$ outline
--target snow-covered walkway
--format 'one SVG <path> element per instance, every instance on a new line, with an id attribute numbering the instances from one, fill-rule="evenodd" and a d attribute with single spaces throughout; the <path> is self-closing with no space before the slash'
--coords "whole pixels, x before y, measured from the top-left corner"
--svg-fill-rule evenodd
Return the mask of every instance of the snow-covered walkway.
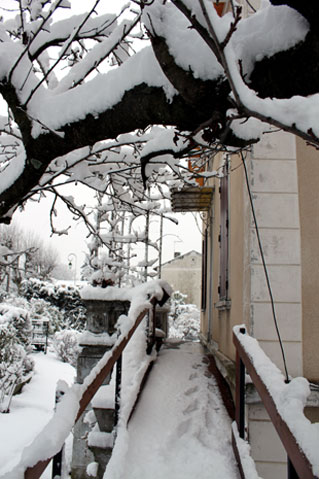
<path id="1" fill-rule="evenodd" d="M 214 378 L 206 375 L 206 367 L 203 363 L 203 349 L 199 343 L 184 343 L 178 349 L 166 348 L 162 349 L 150 375 L 135 412 L 129 424 L 127 452 L 121 459 L 121 467 L 107 469 L 104 479 L 194 479 L 198 477 L 202 479 L 238 479 L 239 475 L 233 454 L 230 439 L 231 435 L 230 420 L 224 407 Z"/>
<path id="2" fill-rule="evenodd" d="M 35 364 L 34 374 L 30 383 L 24 386 L 22 393 L 13 397 L 9 414 L 0 414 L 0 478 L 5 473 L 11 470 L 19 461 L 23 450 L 40 432 L 52 416 L 54 410 L 55 400 L 55 393 L 58 380 L 63 380 L 72 385 L 75 374 L 75 370 L 70 364 L 64 363 L 57 359 L 55 354 L 49 351 L 47 355 L 40 353 L 36 353 L 32 354 Z M 49 479 L 51 476 L 50 467 L 48 467 L 42 476 L 43 479 Z"/>

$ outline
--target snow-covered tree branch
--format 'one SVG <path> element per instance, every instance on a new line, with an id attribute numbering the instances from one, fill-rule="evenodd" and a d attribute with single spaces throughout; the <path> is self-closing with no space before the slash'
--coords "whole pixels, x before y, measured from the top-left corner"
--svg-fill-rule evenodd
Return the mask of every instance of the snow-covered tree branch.
<path id="1" fill-rule="evenodd" d="M 124 170 L 132 171 L 145 181 L 154 171 L 153 162 L 158 161 L 155 181 L 160 181 L 159 165 L 168 164 L 175 175 L 180 173 L 178 159 L 183 157 L 199 143 L 214 149 L 233 147 L 240 148 L 255 142 L 270 124 L 296 134 L 319 147 L 319 128 L 317 120 L 319 109 L 318 77 L 319 73 L 319 3 L 315 0 L 264 0 L 261 10 L 242 20 L 240 9 L 234 5 L 230 12 L 220 18 L 210 0 L 131 1 L 118 15 L 98 12 L 99 1 L 89 3 L 87 13 L 69 16 L 67 12 L 71 2 L 64 0 L 43 2 L 33 0 L 19 3 L 21 8 L 13 15 L 5 11 L 0 26 L 0 92 L 7 106 L 0 119 L 0 222 L 9 223 L 16 208 L 41 189 L 50 188 L 54 181 L 80 181 L 99 191 L 106 191 L 110 166 L 124 181 L 130 181 Z M 135 41 L 146 44 L 133 50 Z M 8 0 L 12 9 L 16 8 L 17 2 Z"/>

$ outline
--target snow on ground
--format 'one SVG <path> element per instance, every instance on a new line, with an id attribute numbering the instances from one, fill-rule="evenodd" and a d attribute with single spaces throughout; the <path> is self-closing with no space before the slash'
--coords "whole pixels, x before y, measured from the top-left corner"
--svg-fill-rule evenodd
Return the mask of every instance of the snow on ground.
<path id="1" fill-rule="evenodd" d="M 202 363 L 203 349 L 199 343 L 185 343 L 177 349 L 162 349 L 151 373 L 136 410 L 128 426 L 127 448 L 125 459 L 116 453 L 106 469 L 104 479 L 175 479 L 193 479 L 197 477 L 204 479 L 238 479 L 239 477 L 231 445 L 231 422 L 224 407 L 214 378 L 205 375 L 206 366 Z"/>
<path id="2" fill-rule="evenodd" d="M 24 447 L 29 444 L 42 429 L 52 416 L 55 402 L 55 393 L 57 381 L 62 378 L 70 385 L 74 382 L 75 370 L 70 364 L 64 363 L 57 359 L 54 353 L 48 351 L 48 354 L 40 353 L 35 353 L 31 355 L 35 361 L 35 369 L 33 377 L 30 383 L 25 385 L 22 393 L 13 397 L 9 414 L 0 414 L 0 476 L 14 467 L 18 462 Z M 48 467 L 42 477 L 46 479 L 50 477 L 50 468 Z"/>

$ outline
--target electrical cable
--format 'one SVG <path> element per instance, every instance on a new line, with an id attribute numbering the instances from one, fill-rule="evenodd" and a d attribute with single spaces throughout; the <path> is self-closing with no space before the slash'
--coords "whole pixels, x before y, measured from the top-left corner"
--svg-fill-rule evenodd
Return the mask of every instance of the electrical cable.
<path id="1" fill-rule="evenodd" d="M 246 2 L 251 9 L 252 9 L 255 14 L 257 11 L 250 2 L 249 0 L 246 0 Z"/>
<path id="2" fill-rule="evenodd" d="M 273 296 L 267 266 L 265 261 L 263 249 L 259 232 L 255 210 L 251 191 L 249 183 L 247 168 L 244 156 L 242 152 L 240 152 L 244 168 L 246 184 L 249 196 L 250 202 L 256 233 L 259 248 L 266 280 L 268 290 L 270 299 L 273 317 L 274 322 L 281 350 L 283 361 L 286 378 L 285 382 L 288 383 L 290 382 L 288 372 L 284 350 L 279 329 L 276 314 Z"/>

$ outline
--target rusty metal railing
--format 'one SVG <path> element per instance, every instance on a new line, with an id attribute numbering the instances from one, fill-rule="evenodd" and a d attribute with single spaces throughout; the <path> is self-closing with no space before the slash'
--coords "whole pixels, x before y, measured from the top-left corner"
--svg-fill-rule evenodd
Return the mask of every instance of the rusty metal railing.
<path id="1" fill-rule="evenodd" d="M 241 335 L 246 333 L 245 328 L 239 328 L 239 335 L 234 332 L 233 339 L 236 349 L 236 421 L 239 437 L 245 439 L 245 371 L 247 371 L 265 407 L 284 447 L 287 453 L 288 459 L 287 463 L 289 479 L 318 479 L 318 475 L 313 473 L 313 466 L 305 451 L 303 451 L 297 439 L 291 430 L 289 426 L 278 410 L 274 399 L 270 393 L 263 379 L 258 373 L 253 363 L 252 359 L 247 353 L 240 339 Z M 236 439 L 233 431 L 232 436 L 233 447 L 238 462 L 242 478 L 245 479 L 243 468 L 240 459 L 240 455 L 236 443 Z M 282 379 L 284 386 L 285 382 L 284 376 Z"/>

